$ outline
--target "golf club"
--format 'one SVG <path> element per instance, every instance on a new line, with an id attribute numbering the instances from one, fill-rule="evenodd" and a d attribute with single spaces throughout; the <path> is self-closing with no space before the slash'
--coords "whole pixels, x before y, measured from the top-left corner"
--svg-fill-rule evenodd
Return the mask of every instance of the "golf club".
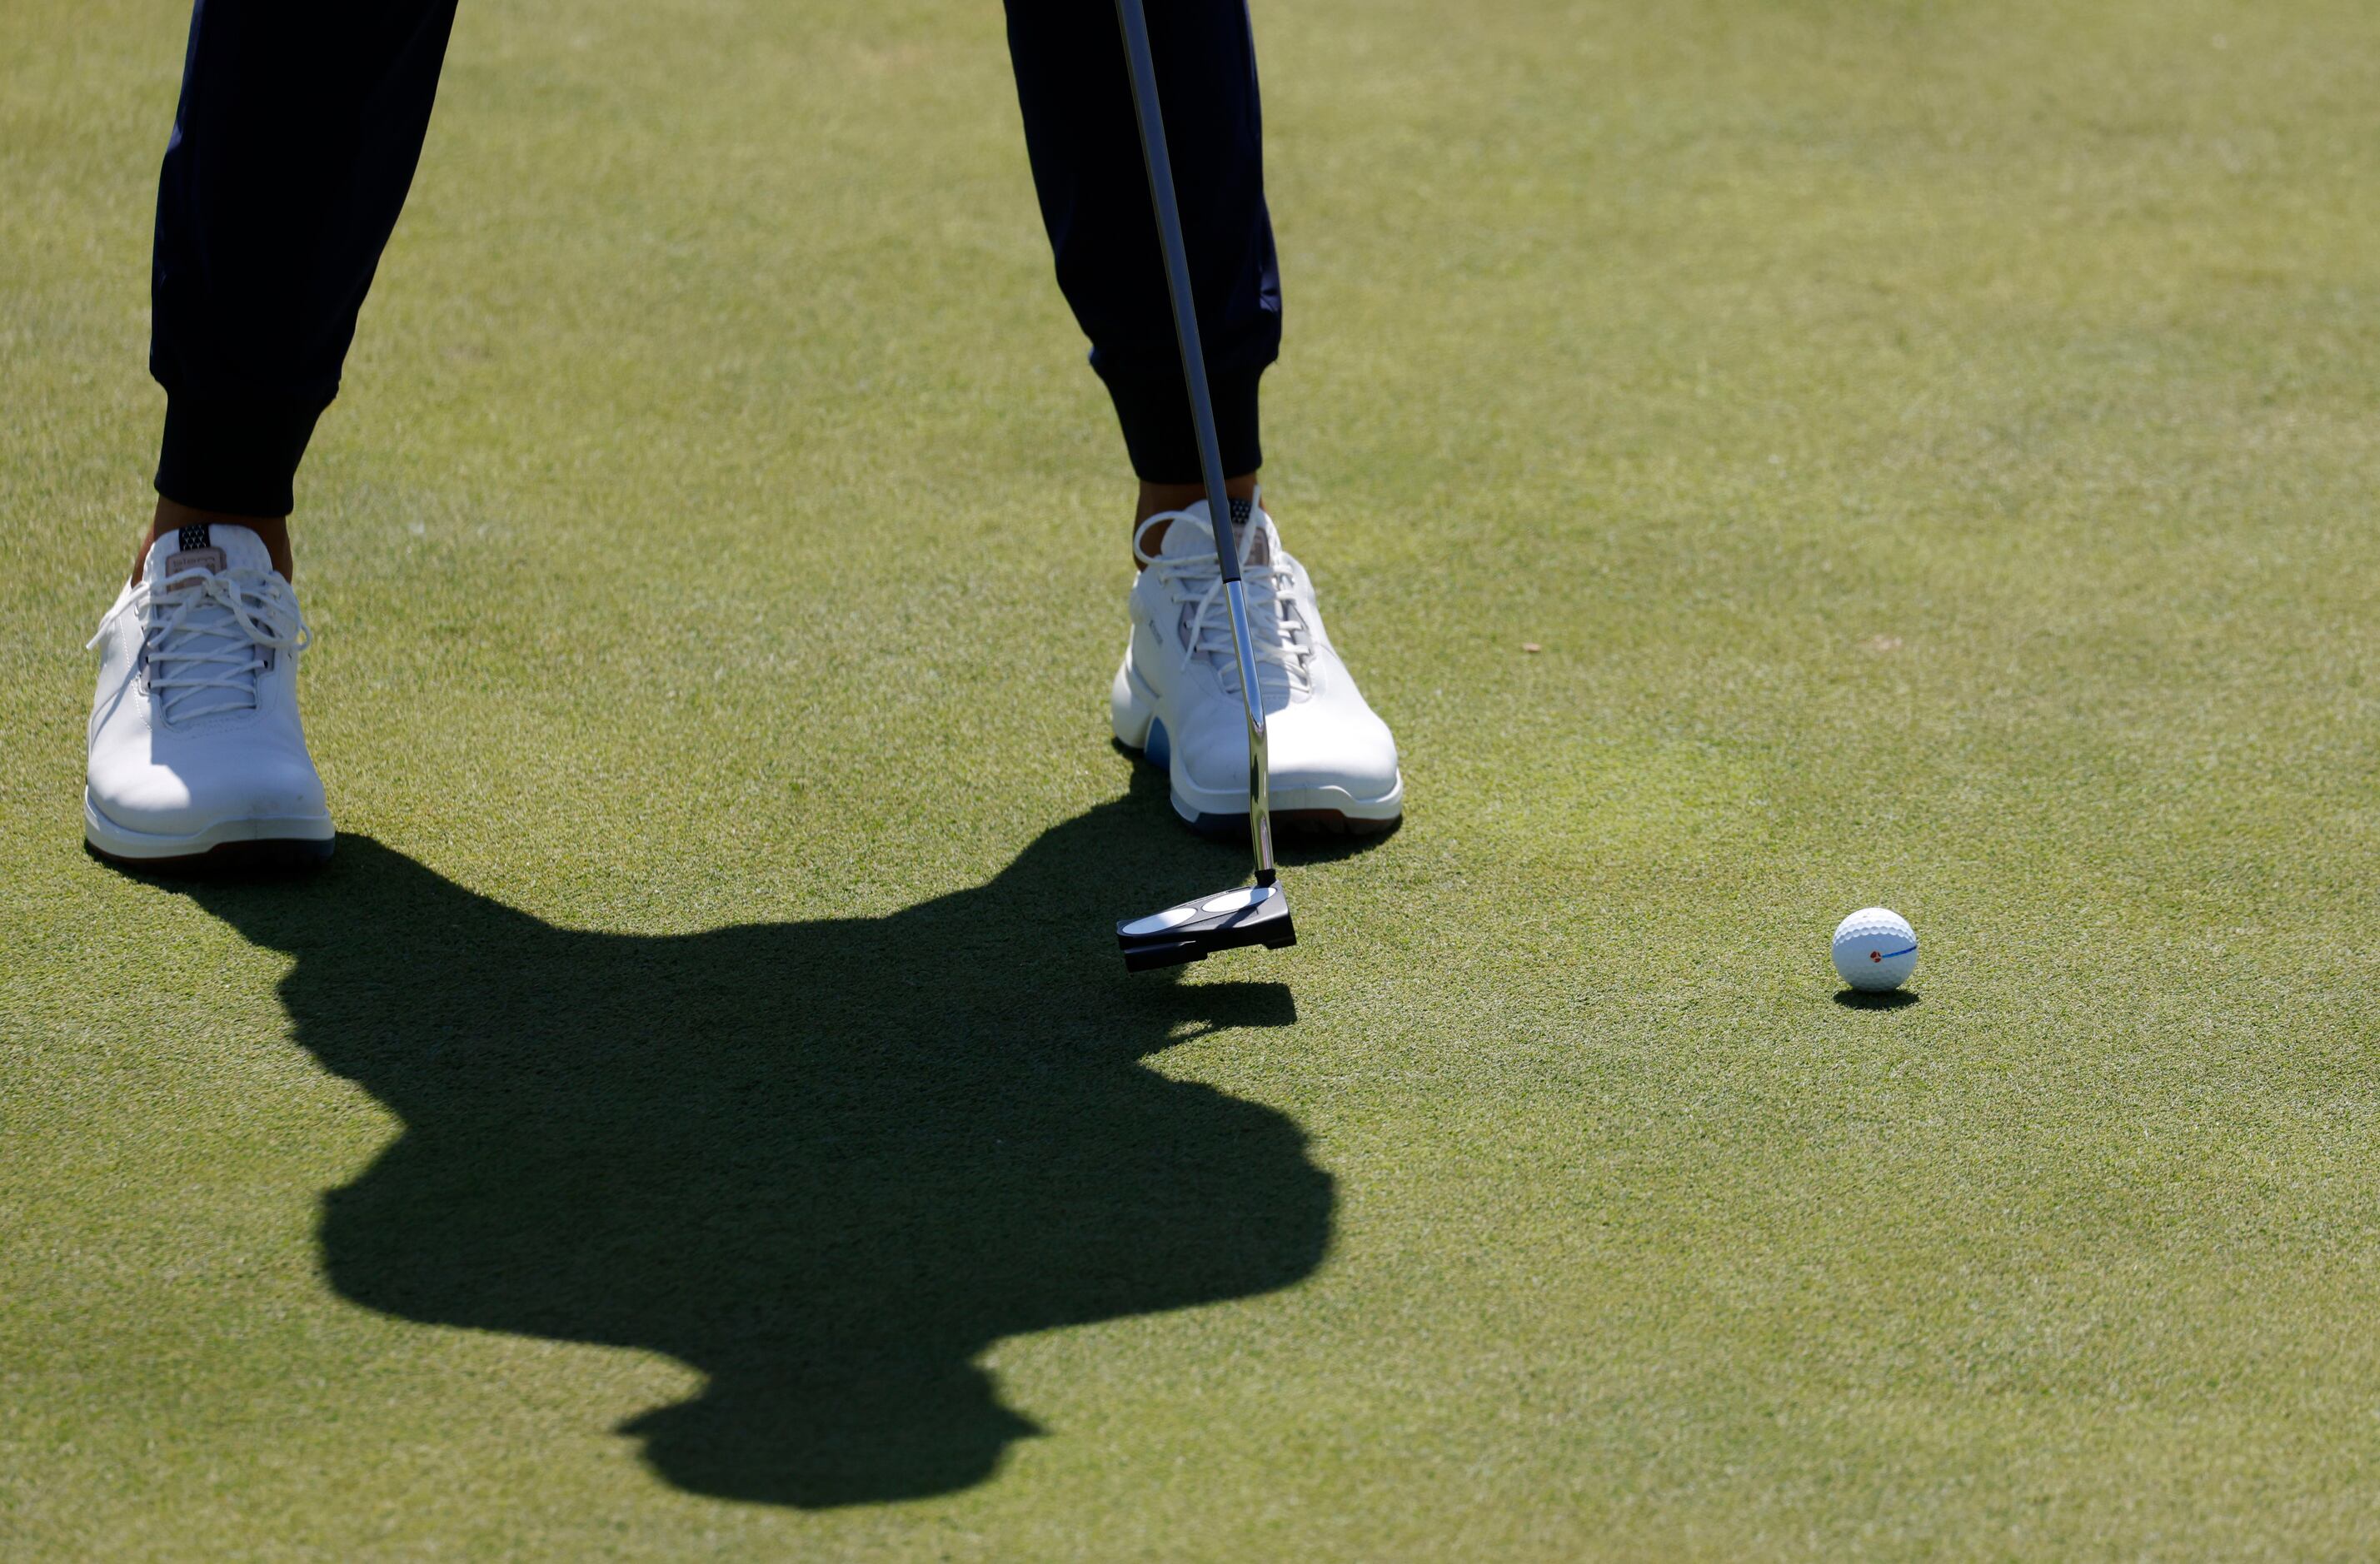
<path id="1" fill-rule="evenodd" d="M 1148 35 L 1141 0 L 1116 0 L 1171 300 L 1240 677 L 1249 756 L 1249 826 L 1255 858 L 1255 884 L 1198 897 L 1118 925 L 1118 939 L 1128 970 L 1144 970 L 1199 961 L 1214 952 L 1257 944 L 1278 949 L 1296 942 L 1285 890 L 1277 883 L 1269 813 L 1266 727 L 1242 580 L 1236 523 L 1229 500 L 1208 391 L 1179 211 L 1172 177 Z"/>

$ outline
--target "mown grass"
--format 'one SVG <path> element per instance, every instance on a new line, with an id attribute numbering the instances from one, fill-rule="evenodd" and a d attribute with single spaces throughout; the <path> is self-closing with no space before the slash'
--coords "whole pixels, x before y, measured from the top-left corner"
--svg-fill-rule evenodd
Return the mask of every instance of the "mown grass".
<path id="1" fill-rule="evenodd" d="M 74 823 L 91 633 L 141 507 L 161 398 L 142 375 L 148 215 L 181 51 L 175 6 L 108 0 L 0 17 L 0 1550 L 27 1557 L 2358 1556 L 2380 1522 L 2375 1243 L 2380 807 L 2380 220 L 2372 18 L 2359 4 L 1342 3 L 1258 10 L 1290 347 L 1267 385 L 1270 495 L 1345 650 L 1404 746 L 1413 814 L 1396 838 L 1295 868 L 1301 947 L 1148 985 L 1115 968 L 1102 920 L 1230 873 L 1107 747 L 1101 708 L 1123 585 L 1119 443 L 1047 271 L 994 10 L 936 4 L 467 6 L 419 179 L 299 491 L 309 724 L 348 844 L 329 878 L 283 894 L 150 886 L 84 860 Z M 1909 913 L 1927 942 L 1911 1007 L 1835 1005 L 1826 932 L 1870 901 Z"/>

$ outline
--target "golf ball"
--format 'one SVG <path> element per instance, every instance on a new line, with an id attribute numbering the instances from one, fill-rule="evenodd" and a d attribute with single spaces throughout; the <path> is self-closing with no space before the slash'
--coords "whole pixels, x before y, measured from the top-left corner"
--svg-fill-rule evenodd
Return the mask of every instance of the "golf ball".
<path id="1" fill-rule="evenodd" d="M 1917 961 L 1918 942 L 1910 922 L 1893 911 L 1881 907 L 1869 907 L 1850 914 L 1837 927 L 1832 938 L 1832 959 L 1836 969 L 1845 982 L 1860 990 L 1883 991 L 1897 988 L 1908 979 Z"/>

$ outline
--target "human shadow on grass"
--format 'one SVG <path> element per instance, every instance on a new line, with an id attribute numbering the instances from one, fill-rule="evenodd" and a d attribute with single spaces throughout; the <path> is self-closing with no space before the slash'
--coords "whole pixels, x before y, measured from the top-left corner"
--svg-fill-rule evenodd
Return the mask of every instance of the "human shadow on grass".
<path id="1" fill-rule="evenodd" d="M 982 1481 L 1034 1423 L 1004 1406 L 976 1357 L 1002 1337 L 1264 1293 L 1311 1275 L 1330 1238 L 1334 1189 L 1284 1115 L 1145 1064 L 1170 1043 L 1218 1028 L 1287 1027 L 1296 1017 L 1290 989 L 1270 978 L 1181 983 L 1178 973 L 1126 976 L 1110 933 L 1115 916 L 1231 880 L 1237 855 L 1185 837 L 1137 781 L 1133 794 L 1052 829 L 990 882 L 881 917 L 755 925 L 669 938 L 567 930 L 471 892 L 369 837 L 342 836 L 331 866 L 304 882 L 180 887 L 253 941 L 296 958 L 280 991 L 299 1044 L 393 1109 L 403 1133 L 355 1182 L 326 1195 L 320 1233 L 328 1279 L 347 1299 L 403 1319 L 666 1352 L 708 1376 L 698 1396 L 628 1422 L 656 1472 L 686 1490 L 747 1500 L 820 1507 L 945 1494 Z"/>

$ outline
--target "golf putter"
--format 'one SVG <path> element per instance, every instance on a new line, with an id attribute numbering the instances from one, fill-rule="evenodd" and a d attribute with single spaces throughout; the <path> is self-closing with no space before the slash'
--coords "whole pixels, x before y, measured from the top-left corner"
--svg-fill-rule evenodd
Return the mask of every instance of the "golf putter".
<path id="1" fill-rule="evenodd" d="M 1296 942 L 1290 909 L 1275 867 L 1269 811 L 1266 724 L 1245 599 L 1236 535 L 1212 412 L 1176 196 L 1172 179 L 1148 35 L 1141 0 L 1116 0 L 1156 221 L 1234 646 L 1245 718 L 1249 762 L 1249 827 L 1255 859 L 1255 884 L 1197 897 L 1118 925 L 1118 940 L 1128 970 L 1145 970 L 1198 961 L 1216 952 L 1255 944 L 1280 949 Z"/>

